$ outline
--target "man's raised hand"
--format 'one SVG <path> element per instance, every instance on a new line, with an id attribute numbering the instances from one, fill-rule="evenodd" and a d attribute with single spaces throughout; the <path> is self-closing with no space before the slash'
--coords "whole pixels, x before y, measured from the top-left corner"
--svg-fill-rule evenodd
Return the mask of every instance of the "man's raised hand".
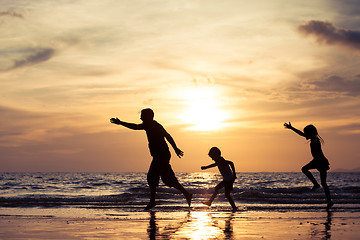
<path id="1" fill-rule="evenodd" d="M 120 124 L 120 120 L 117 118 L 112 118 L 111 117 L 110 122 L 116 124 Z"/>

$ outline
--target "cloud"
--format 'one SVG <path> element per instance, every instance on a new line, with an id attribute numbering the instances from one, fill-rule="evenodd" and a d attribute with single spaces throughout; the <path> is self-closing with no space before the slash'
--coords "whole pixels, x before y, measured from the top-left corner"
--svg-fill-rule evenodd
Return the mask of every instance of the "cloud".
<path id="1" fill-rule="evenodd" d="M 336 0 L 332 0 L 328 3 L 331 4 L 336 11 L 336 12 L 341 14 L 346 17 L 353 18 L 357 19 L 356 18 L 360 13 L 360 8 L 359 1 L 357 0 L 342 0 L 340 1 Z"/>
<path id="2" fill-rule="evenodd" d="M 29 145 L 47 142 L 60 138 L 70 136 L 74 134 L 81 133 L 85 134 L 103 131 L 103 129 L 99 130 L 97 122 L 94 126 L 94 121 L 88 121 L 84 126 L 83 119 L 89 118 L 87 114 L 79 113 L 53 112 L 29 111 L 18 108 L 3 106 L 0 105 L 0 147 L 15 147 L 23 145 Z"/>
<path id="3" fill-rule="evenodd" d="M 48 60 L 53 57 L 56 51 L 52 48 L 40 48 L 36 49 L 30 49 L 30 50 L 32 53 L 22 59 L 18 60 L 16 60 L 14 64 L 9 70 L 10 70 L 22 67 L 34 65 L 39 63 L 44 62 Z"/>
<path id="4" fill-rule="evenodd" d="M 298 29 L 300 32 L 306 35 L 312 35 L 316 38 L 319 43 L 324 43 L 330 45 L 337 45 L 357 50 L 360 50 L 360 31 L 356 31 L 352 30 L 337 28 L 330 22 L 318 21 L 313 20 L 299 26 Z"/>
<path id="5" fill-rule="evenodd" d="M 30 132 L 34 132 L 35 128 L 34 129 L 33 124 L 37 123 L 41 126 L 44 126 L 44 119 L 46 115 L 8 107 L 0 106 L 0 115 L 2 116 L 0 119 L 0 146 L 16 146 L 24 142 L 31 142 L 29 135 Z M 26 124 L 23 123 L 26 121 Z"/>
<path id="6" fill-rule="evenodd" d="M 4 12 L 0 12 L 0 16 L 7 16 L 12 17 L 19 18 L 23 19 L 24 17 L 22 14 L 14 12 L 15 11 L 2 11 Z"/>
<path id="7" fill-rule="evenodd" d="M 337 125 L 332 127 L 331 130 L 334 131 L 338 132 L 342 134 L 349 134 L 360 135 L 360 124 L 358 123 L 345 123 L 347 124 L 343 124 Z"/>
<path id="8" fill-rule="evenodd" d="M 307 83 L 313 88 L 317 91 L 325 91 L 341 93 L 345 93 L 346 95 L 355 96 L 359 96 L 360 94 L 360 79 L 346 80 L 345 78 L 335 75 L 333 75 L 329 77 L 322 81 L 311 81 Z"/>
<path id="9" fill-rule="evenodd" d="M 301 80 L 286 83 L 282 83 L 269 87 L 245 87 L 237 88 L 237 96 L 242 96 L 244 100 L 249 100 L 256 99 L 260 101 L 283 103 L 309 104 L 309 103 L 313 104 L 316 102 L 323 103 L 325 100 L 329 105 L 331 101 L 332 104 L 338 103 L 355 101 L 355 103 L 360 96 L 360 76 L 356 75 L 353 77 L 347 77 L 339 75 L 321 76 L 315 76 L 301 75 Z"/>

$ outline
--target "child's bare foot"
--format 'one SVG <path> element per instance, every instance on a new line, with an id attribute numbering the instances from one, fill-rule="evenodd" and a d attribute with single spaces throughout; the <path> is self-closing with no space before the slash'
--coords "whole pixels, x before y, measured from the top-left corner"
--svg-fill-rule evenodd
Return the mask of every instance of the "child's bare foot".
<path id="1" fill-rule="evenodd" d="M 156 203 L 154 202 L 149 202 L 147 206 L 146 205 L 145 210 L 148 210 L 154 207 L 155 207 Z"/>
<path id="2" fill-rule="evenodd" d="M 190 208 L 191 204 L 192 196 L 194 194 L 189 193 L 186 197 L 187 202 Z"/>
<path id="3" fill-rule="evenodd" d="M 313 191 L 317 189 L 318 188 L 320 188 L 320 186 L 321 185 L 317 184 L 313 186 L 310 191 Z"/>
<path id="4" fill-rule="evenodd" d="M 203 201 L 202 203 L 208 206 L 211 206 L 211 202 L 209 201 Z"/>
<path id="5" fill-rule="evenodd" d="M 328 210 L 335 204 L 331 201 L 329 202 L 328 202 L 327 206 L 327 210 Z"/>

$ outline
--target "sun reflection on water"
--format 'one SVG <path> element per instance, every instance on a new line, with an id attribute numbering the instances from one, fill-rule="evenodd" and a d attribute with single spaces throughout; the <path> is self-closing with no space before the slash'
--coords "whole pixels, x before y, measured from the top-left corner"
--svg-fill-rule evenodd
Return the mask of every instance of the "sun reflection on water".
<path id="1" fill-rule="evenodd" d="M 187 173 L 183 175 L 181 175 L 182 179 L 184 179 L 184 181 L 189 182 L 187 181 L 194 183 L 199 182 L 203 183 L 203 182 L 207 183 L 212 181 L 217 180 L 217 174 L 213 172 L 196 172 L 192 173 Z"/>
<path id="2" fill-rule="evenodd" d="M 194 212 L 191 216 L 191 221 L 176 232 L 176 235 L 183 237 L 181 238 L 190 239 L 218 239 L 223 236 L 223 231 L 218 227 L 216 226 L 215 222 L 211 216 L 210 213 L 204 212 Z"/>

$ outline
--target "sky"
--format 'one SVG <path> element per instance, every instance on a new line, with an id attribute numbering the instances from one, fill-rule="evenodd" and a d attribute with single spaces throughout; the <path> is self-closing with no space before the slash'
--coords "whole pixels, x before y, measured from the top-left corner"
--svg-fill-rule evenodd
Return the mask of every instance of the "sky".
<path id="1" fill-rule="evenodd" d="M 214 146 L 220 147 L 224 158 L 233 161 L 238 172 L 277 171 L 298 171 L 312 159 L 308 141 L 283 127 L 284 122 L 291 122 L 293 126 L 301 130 L 308 124 L 314 124 L 325 141 L 323 150 L 332 170 L 339 168 L 350 169 L 360 167 L 360 60 L 360 3 L 356 0 L 324 0 L 314 1 L 292 0 L 253 1 L 181 0 L 170 1 L 158 0 L 104 0 L 100 1 L 84 0 L 0 0 L 0 172 L 146 172 L 151 161 L 145 132 L 132 130 L 110 123 L 109 118 L 116 117 L 126 122 L 141 123 L 139 116 L 142 108 L 152 108 L 155 113 L 155 120 L 162 124 L 185 154 L 180 160 L 172 150 L 171 163 L 175 172 L 188 172 L 201 171 L 200 166 L 212 163 L 207 151 Z"/>

